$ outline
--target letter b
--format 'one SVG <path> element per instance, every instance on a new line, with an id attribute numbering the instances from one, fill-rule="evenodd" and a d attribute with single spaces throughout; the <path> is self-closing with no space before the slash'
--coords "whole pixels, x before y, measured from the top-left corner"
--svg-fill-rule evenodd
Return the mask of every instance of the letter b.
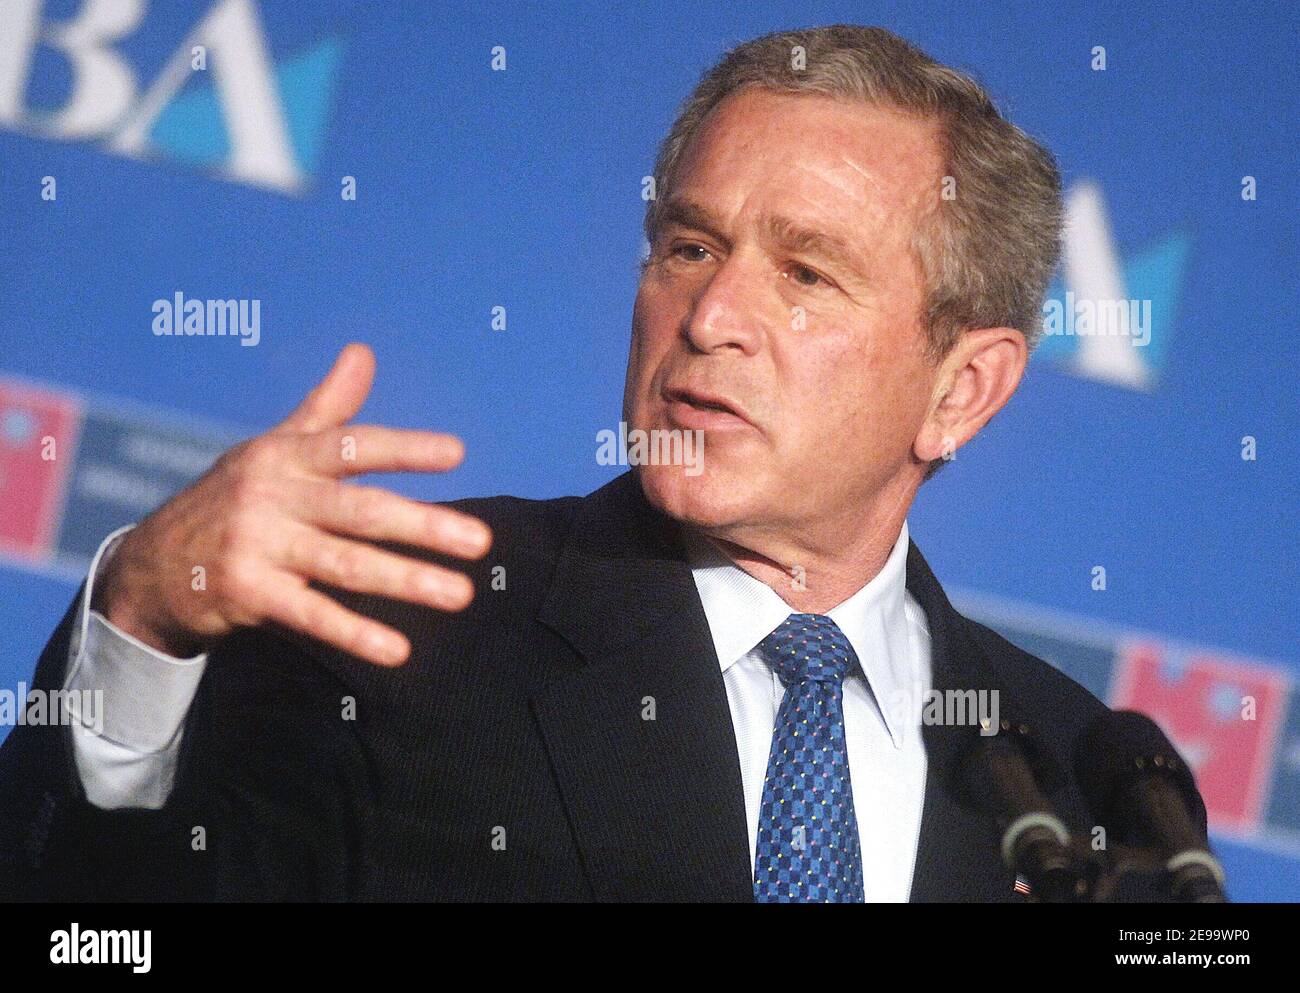
<path id="1" fill-rule="evenodd" d="M 77 15 L 70 20 L 50 23 L 41 31 L 41 0 L 0 0 L 0 23 L 5 27 L 0 36 L 0 123 L 35 130 L 53 137 L 71 139 L 102 136 L 112 130 L 132 105 L 137 92 L 132 69 L 107 44 L 122 39 L 137 27 L 145 10 L 143 0 L 85 0 Z M 66 57 L 72 70 L 71 96 L 62 108 L 49 116 L 29 117 L 23 103 L 33 55 L 39 42 L 56 49 Z"/>

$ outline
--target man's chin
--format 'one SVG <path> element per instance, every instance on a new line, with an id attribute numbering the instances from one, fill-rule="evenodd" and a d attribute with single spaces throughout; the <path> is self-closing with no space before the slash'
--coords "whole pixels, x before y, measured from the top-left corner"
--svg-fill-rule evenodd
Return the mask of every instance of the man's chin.
<path id="1" fill-rule="evenodd" d="M 689 473 L 687 467 L 676 465 L 643 465 L 636 468 L 647 502 L 673 519 L 702 528 L 725 527 L 743 519 L 746 508 L 752 499 L 752 479 L 737 478 L 713 465 L 694 475 Z"/>

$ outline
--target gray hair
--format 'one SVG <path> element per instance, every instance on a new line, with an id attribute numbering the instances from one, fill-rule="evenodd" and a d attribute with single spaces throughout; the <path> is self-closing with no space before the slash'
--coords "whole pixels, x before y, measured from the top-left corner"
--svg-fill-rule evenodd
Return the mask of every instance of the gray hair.
<path id="1" fill-rule="evenodd" d="M 900 37 L 878 27 L 838 25 L 768 34 L 733 48 L 705 75 L 686 101 L 659 150 L 654 173 L 656 194 L 647 207 L 644 231 L 653 244 L 660 204 L 670 199 L 685 151 L 709 112 L 725 98 L 747 85 L 789 94 L 818 94 L 900 109 L 939 123 L 945 172 L 958 192 L 950 199 L 937 196 L 916 230 L 912 243 L 926 281 L 927 354 L 933 363 L 943 359 L 966 330 L 1002 326 L 1021 330 L 1032 350 L 1042 333 L 1042 301 L 1059 257 L 1062 208 L 1059 173 L 1050 152 L 1000 115 L 986 91 L 969 76 L 939 63 Z M 802 54 L 804 67 L 794 68 L 797 54 Z"/>

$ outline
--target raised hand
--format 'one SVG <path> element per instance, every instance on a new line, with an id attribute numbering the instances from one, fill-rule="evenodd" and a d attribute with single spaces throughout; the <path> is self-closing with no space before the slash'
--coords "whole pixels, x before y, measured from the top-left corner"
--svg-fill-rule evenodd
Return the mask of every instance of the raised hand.
<path id="1" fill-rule="evenodd" d="M 168 654 L 183 656 L 205 649 L 237 628 L 275 622 L 380 665 L 400 665 L 409 656 L 410 644 L 400 632 L 348 609 L 308 584 L 314 580 L 342 589 L 402 599 L 446 611 L 462 610 L 473 600 L 473 584 L 460 573 L 372 546 L 370 541 L 391 541 L 465 559 L 481 558 L 491 545 L 491 531 L 476 518 L 344 479 L 372 472 L 443 472 L 458 466 L 465 454 L 461 441 L 452 435 L 349 424 L 368 396 L 375 373 L 375 356 L 365 345 L 351 344 L 343 349 L 331 370 L 281 425 L 222 454 L 210 471 L 142 521 L 125 538 L 95 584 L 91 606 L 127 633 Z M 204 583 L 193 582 L 201 567 Z"/>

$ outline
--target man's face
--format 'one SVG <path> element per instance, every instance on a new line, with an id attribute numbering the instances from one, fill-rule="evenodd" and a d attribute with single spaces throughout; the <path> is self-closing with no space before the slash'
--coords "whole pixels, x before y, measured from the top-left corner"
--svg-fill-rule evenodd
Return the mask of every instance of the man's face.
<path id="1" fill-rule="evenodd" d="M 892 110 L 827 98 L 750 89 L 731 95 L 711 112 L 684 157 L 636 297 L 623 410 L 630 430 L 704 430 L 703 471 L 692 475 L 679 466 L 641 466 L 640 479 L 649 501 L 671 516 L 735 541 L 758 534 L 813 537 L 868 515 L 876 502 L 909 489 L 900 480 L 919 481 L 925 466 L 912 457 L 912 444 L 928 410 L 935 369 L 924 357 L 922 274 L 910 244 L 919 218 L 940 192 L 941 160 L 935 126 Z"/>

